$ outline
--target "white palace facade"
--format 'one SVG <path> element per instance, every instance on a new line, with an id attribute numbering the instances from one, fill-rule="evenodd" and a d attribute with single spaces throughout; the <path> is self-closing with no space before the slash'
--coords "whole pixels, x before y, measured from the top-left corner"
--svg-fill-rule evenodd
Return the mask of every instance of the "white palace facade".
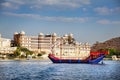
<path id="1" fill-rule="evenodd" d="M 14 35 L 14 39 L 15 45 L 19 45 L 19 46 L 27 48 L 32 51 L 34 51 L 34 53 L 39 53 L 43 51 L 45 51 L 47 53 L 51 53 L 51 49 L 53 53 L 57 56 L 58 56 L 64 55 L 63 59 L 64 58 L 69 55 L 70 56 L 74 58 L 76 56 L 80 55 L 81 57 L 86 56 L 88 56 L 90 52 L 90 47 L 89 43 L 81 43 L 75 42 L 71 44 L 68 43 L 68 39 L 69 37 L 73 38 L 73 34 L 65 35 L 61 37 L 56 35 L 58 34 L 54 33 L 52 34 L 48 34 L 44 35 L 43 33 L 40 33 L 36 36 L 27 36 L 24 31 L 19 32 L 21 33 L 15 32 Z"/>

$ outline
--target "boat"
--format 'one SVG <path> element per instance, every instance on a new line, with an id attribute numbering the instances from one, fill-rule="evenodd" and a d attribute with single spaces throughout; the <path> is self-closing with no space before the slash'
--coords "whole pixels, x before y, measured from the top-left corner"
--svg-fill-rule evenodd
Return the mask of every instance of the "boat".
<path id="1" fill-rule="evenodd" d="M 97 64 L 102 61 L 103 61 L 104 57 L 108 54 L 108 51 L 103 51 L 91 52 L 90 47 L 91 46 L 87 43 L 83 44 L 78 44 L 74 45 L 70 44 L 63 44 L 62 39 L 60 43 L 59 41 L 59 44 L 56 45 L 56 43 L 53 44 L 51 48 L 51 52 L 48 56 L 49 59 L 54 63 L 84 63 L 93 64 Z"/>
<path id="2" fill-rule="evenodd" d="M 64 59 L 56 57 L 54 54 L 49 54 L 48 56 L 50 60 L 54 63 L 84 63 L 93 64 L 97 64 L 101 61 L 102 61 L 106 54 L 108 54 L 108 52 L 90 52 L 90 56 L 85 59 L 82 60 L 78 59 Z"/>

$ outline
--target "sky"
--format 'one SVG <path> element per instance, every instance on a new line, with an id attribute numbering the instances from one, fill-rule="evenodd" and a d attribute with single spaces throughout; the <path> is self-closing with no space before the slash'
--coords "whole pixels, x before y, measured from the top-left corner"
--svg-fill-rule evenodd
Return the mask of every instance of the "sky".
<path id="1" fill-rule="evenodd" d="M 25 31 L 26 35 L 32 36 L 36 36 L 40 33 L 48 34 L 57 33 L 58 36 L 62 36 L 65 34 L 67 34 L 72 33 L 77 42 L 88 42 L 91 44 L 95 43 L 97 41 L 102 42 L 110 39 L 116 37 L 120 37 L 120 0 L 0 0 L 0 32 L 2 35 L 2 37 L 7 38 L 13 39 L 13 35 L 15 31 L 16 32 Z"/>

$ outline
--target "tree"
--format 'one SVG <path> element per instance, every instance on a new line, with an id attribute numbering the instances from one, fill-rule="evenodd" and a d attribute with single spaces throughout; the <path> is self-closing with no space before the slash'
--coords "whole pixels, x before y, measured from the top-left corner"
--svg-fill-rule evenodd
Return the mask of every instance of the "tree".
<path id="1" fill-rule="evenodd" d="M 14 55 L 17 56 L 15 57 L 20 56 L 21 52 L 18 47 L 14 52 Z"/>
<path id="2" fill-rule="evenodd" d="M 45 51 L 40 51 L 42 52 L 37 54 L 39 55 L 36 56 L 41 56 L 46 54 L 46 52 Z"/>
<path id="3" fill-rule="evenodd" d="M 22 47 L 20 47 L 20 51 L 24 52 L 25 53 L 27 54 L 25 55 L 32 55 L 33 53 L 33 52 L 26 48 Z"/>
<path id="4" fill-rule="evenodd" d="M 41 52 L 40 54 L 39 52 L 37 56 L 42 56 Z"/>
<path id="5" fill-rule="evenodd" d="M 33 52 L 26 48 L 22 47 L 16 47 L 18 48 L 14 51 L 14 55 L 17 56 L 15 57 L 20 56 L 21 52 L 23 52 L 27 55 L 32 55 L 33 53 Z"/>
<path id="6" fill-rule="evenodd" d="M 116 49 L 112 48 L 105 48 L 103 49 L 99 49 L 98 51 L 104 52 L 105 51 L 109 51 L 109 53 L 110 54 L 106 55 L 106 57 L 110 57 L 114 55 L 119 56 L 120 55 L 120 51 Z"/>

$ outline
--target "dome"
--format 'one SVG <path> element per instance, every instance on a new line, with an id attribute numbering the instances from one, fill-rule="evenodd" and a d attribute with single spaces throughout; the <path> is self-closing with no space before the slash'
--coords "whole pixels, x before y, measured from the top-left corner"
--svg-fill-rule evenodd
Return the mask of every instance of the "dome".
<path id="1" fill-rule="evenodd" d="M 17 32 L 14 33 L 15 35 L 19 33 Z"/>
<path id="2" fill-rule="evenodd" d="M 55 33 L 53 33 L 53 36 L 57 36 L 57 34 Z"/>
<path id="3" fill-rule="evenodd" d="M 68 37 L 67 33 L 66 35 L 65 33 L 64 37 Z"/>
<path id="4" fill-rule="evenodd" d="M 43 36 L 44 34 L 43 33 L 39 33 L 39 35 Z"/>
<path id="5" fill-rule="evenodd" d="M 69 36 L 73 37 L 73 35 L 74 34 L 70 33 Z"/>
<path id="6" fill-rule="evenodd" d="M 23 31 L 21 31 L 20 34 L 25 34 L 25 32 Z"/>

